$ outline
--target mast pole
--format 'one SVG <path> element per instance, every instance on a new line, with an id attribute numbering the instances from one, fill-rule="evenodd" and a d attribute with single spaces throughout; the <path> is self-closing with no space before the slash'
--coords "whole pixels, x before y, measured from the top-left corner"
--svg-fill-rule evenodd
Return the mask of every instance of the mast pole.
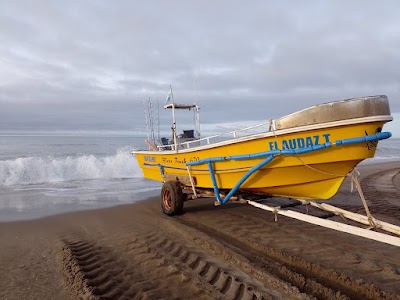
<path id="1" fill-rule="evenodd" d="M 159 112 L 159 100 L 157 97 L 157 142 L 160 142 L 160 127 Z"/>
<path id="2" fill-rule="evenodd" d="M 147 140 L 149 140 L 149 131 L 148 116 L 148 110 L 147 103 L 144 99 L 143 102 L 144 108 L 145 122 L 146 128 Z"/>
<path id="3" fill-rule="evenodd" d="M 197 133 L 197 138 L 199 139 L 201 138 L 200 123 L 200 113 L 199 111 L 200 109 L 196 103 L 195 113 L 196 115 L 196 123 L 195 125 Z"/>
<path id="4" fill-rule="evenodd" d="M 151 136 L 152 143 L 155 144 L 154 126 L 153 117 L 153 111 L 152 104 L 150 99 L 150 97 L 148 101 L 149 105 L 149 116 L 150 122 Z"/>
<path id="5" fill-rule="evenodd" d="M 197 104 L 198 97 L 197 92 L 196 75 L 194 78 L 195 100 L 195 112 L 194 110 L 195 118 L 195 127 L 197 138 L 199 139 L 201 138 L 200 125 L 200 119 L 199 108 Z"/>
<path id="6" fill-rule="evenodd" d="M 172 103 L 172 114 L 173 118 L 172 131 L 174 143 L 174 146 L 176 151 L 178 150 L 177 145 L 177 141 L 176 128 L 175 111 L 175 105 L 176 104 Z"/>

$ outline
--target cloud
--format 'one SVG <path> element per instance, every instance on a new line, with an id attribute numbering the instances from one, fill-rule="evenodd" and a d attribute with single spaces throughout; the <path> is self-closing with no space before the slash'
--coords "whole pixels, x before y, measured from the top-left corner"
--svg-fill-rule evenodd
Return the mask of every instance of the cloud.
<path id="1" fill-rule="evenodd" d="M 149 98 L 163 101 L 171 83 L 176 101 L 191 102 L 196 99 L 202 108 L 202 121 L 207 124 L 241 121 L 263 120 L 284 115 L 317 103 L 366 95 L 388 94 L 393 112 L 400 112 L 399 89 L 400 68 L 400 21 L 397 15 L 400 5 L 397 1 L 386 1 L 385 5 L 372 1 L 277 2 L 259 1 L 247 6 L 238 1 L 119 1 L 115 2 L 85 1 L 56 2 L 52 1 L 21 1 L 3 1 L 0 15 L 0 129 L 75 130 L 131 130 L 144 127 L 142 101 Z M 162 115 L 162 122 L 169 117 Z"/>

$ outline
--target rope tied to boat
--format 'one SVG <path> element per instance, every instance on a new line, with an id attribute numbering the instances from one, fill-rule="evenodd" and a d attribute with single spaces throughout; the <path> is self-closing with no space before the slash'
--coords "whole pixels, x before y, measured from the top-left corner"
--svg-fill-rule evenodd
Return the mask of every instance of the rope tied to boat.
<path id="1" fill-rule="evenodd" d="M 274 119 L 270 119 L 269 122 L 269 132 L 272 132 L 276 140 L 279 140 L 278 137 L 275 132 L 276 128 L 276 123 Z"/>
<path id="2" fill-rule="evenodd" d="M 304 162 L 301 158 L 296 155 L 295 157 L 306 167 L 317 172 L 327 175 L 335 177 L 341 177 L 346 176 L 351 178 L 351 185 L 350 192 L 354 192 L 354 188 L 358 191 L 366 213 L 367 214 L 368 222 L 370 226 L 370 228 L 379 228 L 379 227 L 376 222 L 375 219 L 370 212 L 369 208 L 364 195 L 359 181 L 360 173 L 357 169 L 358 168 L 353 168 L 350 172 L 345 175 L 328 172 L 321 170 L 311 166 Z"/>
<path id="3" fill-rule="evenodd" d="M 277 219 L 278 211 L 280 208 L 281 207 L 275 208 L 277 207 L 273 207 L 272 213 L 274 214 L 274 221 L 277 222 Z"/>
<path id="4" fill-rule="evenodd" d="M 368 220 L 369 223 L 372 228 L 378 228 L 374 218 L 370 212 L 369 208 L 364 195 L 359 181 L 360 173 L 355 167 L 352 171 L 350 171 L 348 175 L 351 179 L 351 191 L 353 191 L 354 186 L 357 190 L 359 194 L 366 212 Z"/>
<path id="5" fill-rule="evenodd" d="M 298 159 L 304 166 L 314 171 L 318 172 L 322 174 L 328 175 L 334 177 L 339 177 L 348 176 L 348 174 L 340 174 L 324 171 L 311 166 L 305 162 L 299 157 L 296 155 L 293 156 Z"/>
<path id="6" fill-rule="evenodd" d="M 354 168 L 346 175 L 351 178 L 351 185 L 350 192 L 353 192 L 355 188 L 356 190 L 357 188 L 357 186 L 355 186 L 355 183 L 352 177 L 354 176 L 358 178 L 360 177 L 360 173 L 357 168 Z"/>

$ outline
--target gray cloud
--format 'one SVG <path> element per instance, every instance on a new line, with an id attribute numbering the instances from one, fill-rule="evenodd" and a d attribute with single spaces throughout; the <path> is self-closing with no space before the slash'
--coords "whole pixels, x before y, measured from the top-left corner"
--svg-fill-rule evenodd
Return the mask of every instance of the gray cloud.
<path id="1" fill-rule="evenodd" d="M 171 83 L 176 101 L 193 101 L 196 94 L 203 111 L 202 121 L 209 123 L 255 120 L 262 120 L 283 115 L 316 103 L 345 98 L 377 94 L 388 94 L 393 112 L 400 112 L 400 50 L 400 22 L 398 17 L 399 1 L 385 1 L 385 5 L 374 1 L 278 1 L 256 1 L 246 5 L 238 1 L 88 1 L 0 1 L 0 130 L 120 130 L 136 130 L 144 128 L 142 101 L 149 98 L 163 102 Z M 196 79 L 196 93 L 193 87 Z"/>

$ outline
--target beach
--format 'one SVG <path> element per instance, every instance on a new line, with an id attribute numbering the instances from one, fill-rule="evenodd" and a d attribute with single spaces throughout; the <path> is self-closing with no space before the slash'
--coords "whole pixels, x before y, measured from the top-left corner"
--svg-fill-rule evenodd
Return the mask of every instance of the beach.
<path id="1" fill-rule="evenodd" d="M 400 248 L 280 216 L 274 222 L 274 215 L 246 204 L 230 204 L 214 207 L 214 199 L 186 201 L 183 216 L 169 217 L 162 214 L 158 196 L 141 201 L 108 208 L 67 213 L 34 220 L 0 223 L 0 299 L 244 299 L 400 299 Z M 382 163 L 364 164 L 358 168 L 361 173 L 361 184 L 372 213 L 377 219 L 400 225 L 400 161 Z M 346 179 L 339 193 L 328 202 L 355 212 L 363 213 L 362 204 L 356 192 L 350 193 L 350 182 Z M 342 219 L 336 215 L 333 220 Z"/>

